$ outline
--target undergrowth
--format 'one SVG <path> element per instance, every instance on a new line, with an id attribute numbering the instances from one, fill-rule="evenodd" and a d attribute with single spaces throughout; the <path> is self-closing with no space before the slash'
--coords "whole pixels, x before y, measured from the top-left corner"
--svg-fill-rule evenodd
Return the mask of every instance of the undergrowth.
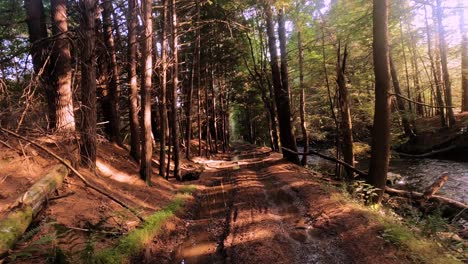
<path id="1" fill-rule="evenodd" d="M 436 213 L 422 217 L 422 215 L 414 212 L 418 209 L 413 209 L 412 217 L 403 218 L 387 207 L 367 205 L 366 198 L 370 198 L 375 190 L 358 182 L 351 186 L 352 191 L 348 192 L 349 187 L 343 185 L 340 191 L 331 192 L 331 199 L 348 204 L 365 213 L 370 220 L 374 219 L 382 225 L 383 229 L 380 236 L 386 241 L 404 250 L 408 256 L 414 261 L 418 263 L 449 264 L 454 263 L 464 263 L 459 259 L 463 259 L 463 250 L 457 252 L 454 248 L 450 248 L 439 239 L 436 239 L 436 234 L 441 231 L 446 231 L 448 226 L 447 220 L 443 219 L 441 215 Z"/>
<path id="2" fill-rule="evenodd" d="M 164 208 L 154 213 L 148 217 L 141 227 L 134 230 L 123 236 L 121 232 L 107 232 L 105 225 L 110 218 L 114 219 L 117 217 L 107 216 L 103 216 L 96 224 L 86 223 L 83 230 L 87 230 L 85 240 L 79 239 L 79 235 L 71 229 L 59 224 L 52 220 L 46 220 L 26 232 L 18 243 L 24 245 L 19 249 L 11 252 L 7 259 L 7 263 L 14 263 L 18 261 L 30 260 L 39 258 L 48 263 L 60 264 L 77 263 L 93 264 L 98 263 L 126 263 L 132 255 L 134 255 L 141 251 L 146 244 L 155 236 L 165 221 L 174 215 L 174 213 L 180 209 L 190 194 L 196 190 L 196 186 L 192 185 L 184 185 L 178 191 L 171 203 Z M 116 237 L 121 236 L 115 246 L 98 252 L 96 249 L 96 242 L 110 236 Z M 31 241 L 37 234 L 41 234 L 38 239 Z M 118 212 L 115 216 L 119 217 Z"/>
<path id="3" fill-rule="evenodd" d="M 115 247 L 110 248 L 97 253 L 93 260 L 97 263 L 126 263 L 131 256 L 136 254 L 142 250 L 147 243 L 151 241 L 166 220 L 173 216 L 175 212 L 179 210 L 188 196 L 187 194 L 189 190 L 187 186 L 186 192 L 181 194 L 176 195 L 175 199 L 167 206 L 163 209 L 156 212 L 147 218 L 143 226 L 131 232 L 120 240 Z"/>

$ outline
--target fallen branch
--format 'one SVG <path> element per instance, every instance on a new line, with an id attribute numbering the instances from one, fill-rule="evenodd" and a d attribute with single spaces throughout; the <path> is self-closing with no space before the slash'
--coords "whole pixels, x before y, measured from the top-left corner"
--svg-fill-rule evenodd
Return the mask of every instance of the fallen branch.
<path id="1" fill-rule="evenodd" d="M 347 163 L 341 160 L 325 155 L 313 150 L 309 150 L 308 152 L 304 153 L 297 152 L 287 148 L 283 147 L 282 148 L 282 149 L 291 153 L 299 155 L 315 155 L 320 157 L 326 160 L 332 161 L 338 163 L 346 168 L 351 170 L 363 177 L 367 177 L 368 175 L 366 172 L 362 171 Z"/>
<path id="2" fill-rule="evenodd" d="M 407 101 L 415 104 L 432 108 L 445 108 L 443 109 L 450 108 L 456 108 L 453 106 L 436 106 L 423 103 L 415 101 L 404 96 L 399 94 L 390 93 L 387 95 L 391 96 L 395 96 L 403 99 Z"/>
<path id="3" fill-rule="evenodd" d="M 75 194 L 75 192 L 71 192 L 67 193 L 63 195 L 56 196 L 48 198 L 48 201 L 52 201 L 65 198 Z"/>
<path id="4" fill-rule="evenodd" d="M 446 183 L 449 178 L 448 173 L 445 173 L 437 179 L 423 194 L 423 198 L 426 200 L 428 200 L 430 198 Z"/>
<path id="5" fill-rule="evenodd" d="M 33 141 L 14 132 L 0 127 L 0 130 L 8 134 L 28 142 L 39 148 L 55 158 L 63 164 L 73 172 L 78 178 L 82 180 L 85 185 L 90 188 L 107 197 L 128 210 L 137 217 L 140 221 L 144 222 L 145 220 L 140 216 L 138 212 L 137 212 L 128 205 L 105 191 L 97 187 L 92 184 L 79 172 L 72 166 L 71 166 L 70 162 L 60 157 L 52 151 L 45 147 Z"/>
<path id="6" fill-rule="evenodd" d="M 81 232 L 97 233 L 113 235 L 125 235 L 128 233 L 122 232 L 115 232 L 100 230 L 92 229 L 88 229 L 76 227 L 72 227 L 66 226 L 65 228 L 72 230 L 83 231 Z"/>

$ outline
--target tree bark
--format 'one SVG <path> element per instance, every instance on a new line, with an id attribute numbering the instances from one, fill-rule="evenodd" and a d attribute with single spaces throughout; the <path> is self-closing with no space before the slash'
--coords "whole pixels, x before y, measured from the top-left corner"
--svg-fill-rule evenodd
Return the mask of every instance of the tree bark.
<path id="1" fill-rule="evenodd" d="M 309 148 L 309 140 L 306 126 L 305 113 L 305 98 L 304 75 L 304 61 L 304 54 L 302 40 L 302 34 L 300 30 L 298 32 L 298 40 L 299 62 L 299 79 L 300 85 L 299 83 L 300 89 L 300 118 L 302 134 L 304 147 L 304 152 L 308 152 Z M 303 155 L 300 163 L 304 166 L 307 164 L 307 156 Z"/>
<path id="2" fill-rule="evenodd" d="M 445 39 L 445 31 L 442 23 L 443 15 L 443 10 L 441 6 L 441 0 L 436 0 L 437 6 L 437 13 L 439 41 L 439 46 L 441 59 L 441 63 L 442 69 L 445 88 L 446 102 L 447 106 L 450 107 L 453 105 L 452 100 L 451 83 L 448 69 L 447 54 L 447 47 Z M 449 120 L 449 126 L 453 126 L 455 123 L 455 118 L 454 113 L 452 108 L 447 108 L 448 122 Z"/>
<path id="3" fill-rule="evenodd" d="M 55 114 L 55 119 L 51 120 L 53 123 L 51 124 L 54 129 L 59 132 L 68 131 L 75 131 L 75 119 L 74 115 L 71 85 L 71 79 L 72 75 L 71 68 L 71 57 L 67 32 L 68 34 L 67 11 L 67 0 L 51 0 L 52 32 L 55 39 L 52 49 L 50 66 L 51 70 L 50 71 L 52 90 L 54 94 Z"/>
<path id="4" fill-rule="evenodd" d="M 97 0 L 80 0 L 80 13 L 81 17 L 80 22 L 81 52 L 81 100 L 82 106 L 80 112 L 82 115 L 81 130 L 80 128 L 81 137 L 80 150 L 81 162 L 86 166 L 94 170 L 96 166 L 96 123 L 97 119 L 96 114 L 96 74 L 95 69 L 96 65 L 95 54 L 95 17 L 97 5 Z"/>
<path id="5" fill-rule="evenodd" d="M 136 161 L 140 161 L 140 148 L 141 144 L 140 139 L 139 123 L 138 106 L 138 96 L 137 73 L 137 29 L 138 25 L 137 16 L 137 7 L 138 5 L 136 0 L 129 0 L 128 17 L 128 64 L 128 71 L 130 83 L 129 85 L 130 91 L 129 103 L 130 113 L 129 122 L 130 120 L 130 154 Z"/>
<path id="6" fill-rule="evenodd" d="M 160 85 L 160 93 L 159 97 L 160 105 L 161 126 L 160 141 L 160 157 L 159 174 L 167 179 L 169 172 L 165 170 L 166 158 L 166 147 L 167 135 L 166 131 L 168 126 L 167 99 L 166 91 L 167 89 L 167 32 L 168 10 L 168 0 L 163 0 L 162 23 L 161 53 L 161 62 Z"/>
<path id="7" fill-rule="evenodd" d="M 466 29 L 464 26 L 464 8 L 459 11 L 461 12 L 460 17 L 460 30 L 462 38 L 461 53 L 461 70 L 462 82 L 461 86 L 462 94 L 462 112 L 468 111 L 468 34 L 466 33 Z"/>
<path id="8" fill-rule="evenodd" d="M 432 47 L 431 34 L 430 32 L 431 28 L 429 27 L 426 8 L 424 9 L 425 15 L 425 19 L 426 33 L 428 48 L 428 54 L 431 66 L 431 68 L 433 75 L 435 85 L 437 104 L 440 106 L 445 106 L 442 94 L 442 91 L 441 82 L 438 76 L 439 76 L 438 72 L 437 71 L 436 63 L 433 56 L 433 51 Z M 439 113 L 441 121 L 441 124 L 444 128 L 446 125 L 446 121 L 445 116 L 444 109 L 440 108 L 438 113 Z"/>
<path id="9" fill-rule="evenodd" d="M 103 26 L 104 40 L 109 58 L 107 71 L 108 81 L 108 94 L 105 95 L 103 99 L 108 107 L 104 111 L 105 117 L 108 122 L 106 125 L 106 133 L 109 137 L 110 141 L 118 144 L 122 144 L 120 133 L 120 122 L 119 105 L 118 103 L 120 91 L 119 84 L 119 69 L 117 63 L 117 59 L 112 24 L 112 5 L 111 0 L 103 0 L 102 5 L 103 10 L 102 12 Z"/>
<path id="10" fill-rule="evenodd" d="M 405 105 L 405 101 L 399 96 L 396 97 L 398 108 L 402 121 L 403 129 L 406 136 L 410 137 L 414 136 L 414 133 L 411 128 L 410 122 L 408 119 L 408 113 L 406 112 Z M 390 68 L 393 85 L 395 92 L 397 95 L 401 95 L 401 91 L 397 73 L 392 57 L 390 56 L 389 60 L 390 64 Z"/>
<path id="11" fill-rule="evenodd" d="M 152 36 L 153 32 L 152 11 L 152 0 L 142 0 L 144 32 L 142 56 L 144 69 L 143 70 L 143 86 L 141 90 L 142 109 L 141 110 L 141 129 L 142 145 L 141 150 L 140 173 L 141 177 L 149 187 L 151 185 L 152 167 L 152 141 L 151 118 L 151 99 L 152 77 Z"/>
<path id="12" fill-rule="evenodd" d="M 178 30 L 176 6 L 176 0 L 171 0 L 172 24 L 172 40 L 173 62 L 173 72 L 172 79 L 173 83 L 172 98 L 172 113 L 171 117 L 172 129 L 173 158 L 174 162 L 174 176 L 177 180 L 181 180 L 179 173 L 179 128 L 177 107 L 178 97 L 178 93 L 177 95 L 179 81 L 178 78 L 179 71 L 178 64 Z"/>
<path id="13" fill-rule="evenodd" d="M 0 220 L 0 259 L 7 253 L 9 249 L 13 247 L 16 241 L 21 237 L 35 217 L 43 207 L 45 201 L 49 195 L 62 185 L 64 179 L 68 173 L 67 168 L 63 165 L 56 165 L 43 177 L 32 186 L 22 195 L 16 200 L 11 208 L 11 210 L 4 219 Z"/>
<path id="14" fill-rule="evenodd" d="M 369 175 L 366 182 L 378 189 L 377 194 L 373 202 L 379 203 L 382 199 L 385 186 L 389 162 L 390 140 L 390 102 L 388 94 L 390 90 L 389 50 L 388 45 L 388 8 L 389 0 L 373 0 L 373 54 L 375 81 L 375 106 L 374 123 L 372 131 L 371 158 L 369 168 Z"/>
<path id="15" fill-rule="evenodd" d="M 46 68 L 48 64 L 48 49 L 46 40 L 48 36 L 46 24 L 46 19 L 44 13 L 44 8 L 42 0 L 25 0 L 26 20 L 29 36 L 29 42 L 31 43 L 30 54 L 31 53 L 34 72 L 39 78 L 40 83 L 44 86 L 44 90 L 47 101 L 47 107 L 49 123 L 49 128 L 53 128 L 53 124 L 55 124 L 55 98 L 53 90 L 50 84 L 49 74 Z"/>
<path id="16" fill-rule="evenodd" d="M 340 106 L 341 114 L 341 123 L 340 121 L 342 140 L 341 149 L 344 161 L 354 167 L 353 137 L 352 132 L 352 122 L 349 104 L 348 91 L 346 85 L 345 74 L 344 76 L 345 71 L 347 56 L 347 45 L 345 45 L 343 59 L 341 60 L 341 50 L 340 46 L 338 47 L 336 68 L 337 76 L 338 94 Z M 354 179 L 352 170 L 346 169 L 346 179 L 350 180 Z"/>
<path id="17" fill-rule="evenodd" d="M 282 146 L 297 152 L 297 148 L 294 135 L 292 130 L 291 117 L 290 100 L 288 92 L 287 68 L 286 57 L 286 40 L 283 15 L 279 16 L 280 34 L 280 49 L 284 58 L 282 65 L 282 69 L 281 73 L 278 64 L 278 57 L 276 45 L 276 40 L 271 8 L 269 5 L 265 5 L 266 25 L 267 29 L 268 41 L 270 56 L 270 65 L 272 73 L 272 77 L 279 124 L 280 130 L 280 141 Z M 300 164 L 298 155 L 290 152 L 283 152 L 283 156 L 291 162 L 296 164 Z M 282 77 L 285 79 L 282 83 Z M 284 88 L 282 84 L 286 85 Z"/>

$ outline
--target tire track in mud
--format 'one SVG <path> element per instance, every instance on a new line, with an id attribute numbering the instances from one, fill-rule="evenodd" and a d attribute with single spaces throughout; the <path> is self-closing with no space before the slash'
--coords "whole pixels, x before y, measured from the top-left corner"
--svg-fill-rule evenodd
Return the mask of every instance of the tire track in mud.
<path id="1" fill-rule="evenodd" d="M 174 263 L 224 263 L 226 258 L 224 244 L 225 238 L 229 235 L 232 207 L 236 190 L 231 169 L 233 168 L 225 169 L 222 172 L 223 176 L 210 184 L 196 197 L 196 204 L 193 210 L 195 213 L 192 219 L 186 221 L 188 225 L 188 231 L 185 242 L 181 244 L 175 252 Z"/>
<path id="2" fill-rule="evenodd" d="M 236 165 L 223 169 L 224 176 L 211 184 L 197 197 L 198 203 L 195 210 L 197 213 L 189 223 L 187 240 L 179 246 L 174 263 L 238 263 L 345 263 L 345 258 L 334 246 L 333 239 L 322 240 L 313 235 L 313 222 L 306 205 L 292 188 L 277 178 L 274 174 L 293 173 L 288 170 L 270 171 L 269 167 L 275 160 L 266 161 L 253 159 L 249 162 L 239 161 L 240 167 Z"/>
<path id="3" fill-rule="evenodd" d="M 267 164 L 259 164 L 260 166 L 252 166 L 243 170 L 235 180 L 238 184 L 238 191 L 234 205 L 237 210 L 237 216 L 231 223 L 231 233 L 226 242 L 227 255 L 226 262 L 233 263 L 345 263 L 345 257 L 335 247 L 332 239 L 322 240 L 312 236 L 313 220 L 307 213 L 308 209 L 296 192 L 288 185 L 273 176 L 277 173 L 291 173 L 291 171 L 279 171 L 275 172 L 269 171 Z"/>

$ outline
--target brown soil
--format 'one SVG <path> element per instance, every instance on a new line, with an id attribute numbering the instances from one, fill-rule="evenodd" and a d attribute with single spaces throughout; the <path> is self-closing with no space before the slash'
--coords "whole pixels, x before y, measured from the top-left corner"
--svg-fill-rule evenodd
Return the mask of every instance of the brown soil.
<path id="1" fill-rule="evenodd" d="M 186 171 L 203 165 L 205 169 L 199 180 L 190 182 L 196 185 L 198 190 L 182 212 L 168 221 L 146 249 L 132 260 L 136 263 L 267 263 L 410 263 L 409 257 L 379 237 L 383 228 L 357 207 L 333 198 L 334 191 L 320 182 L 316 174 L 282 160 L 280 154 L 271 152 L 268 148 L 257 148 L 240 143 L 231 154 L 221 154 L 209 160 L 197 157 L 193 158 L 196 163 L 183 161 L 182 166 Z M 55 243 L 66 253 L 75 257 L 74 261 L 82 260 L 86 243 L 92 240 L 96 251 L 113 244 L 123 234 L 137 227 L 139 221 L 126 210 L 107 198 L 89 189 L 76 177 L 68 176 L 64 185 L 53 195 L 73 194 L 67 197 L 50 201 L 32 226 L 43 228 L 26 243 L 20 243 L 11 253 L 19 252 L 35 241 L 47 235 L 56 234 Z M 182 185 L 171 179 L 167 181 L 157 176 L 153 177 L 153 187 L 147 187 L 139 178 L 137 164 L 129 158 L 128 151 L 102 141 L 99 147 L 98 174 L 93 174 L 86 170 L 80 170 L 91 182 L 147 215 L 167 205 Z M 54 160 L 28 146 L 22 148 L 10 139 L 9 143 L 14 148 L 1 147 L 0 178 L 1 191 L 0 204 L 4 210 L 36 180 L 43 175 Z M 14 263 L 45 263 L 50 260 L 50 249 L 44 248 L 31 257 Z M 63 156 L 73 158 L 72 144 L 55 146 L 48 145 Z M 59 234 L 57 226 L 51 222 L 67 228 L 67 233 Z M 97 233 L 95 229 L 108 232 L 107 234 Z"/>
<path id="2" fill-rule="evenodd" d="M 15 254 L 28 247 L 32 242 L 51 234 L 56 234 L 57 238 L 54 240 L 64 252 L 78 258 L 90 238 L 91 231 L 98 230 L 116 234 L 99 234 L 94 242 L 96 250 L 108 246 L 116 241 L 119 235 L 123 234 L 137 227 L 140 221 L 125 209 L 106 197 L 86 187 L 80 179 L 72 175 L 66 178 L 62 187 L 48 198 L 70 194 L 69 196 L 55 200 L 48 201 L 46 207 L 36 218 L 30 229 L 40 226 L 40 232 L 25 243 L 21 243 L 10 253 Z M 105 141 L 99 144 L 98 151 L 97 170 L 96 174 L 84 169 L 79 170 L 91 183 L 138 210 L 143 216 L 151 214 L 167 205 L 174 197 L 181 185 L 172 178 L 168 181 L 157 176 L 157 167 L 153 167 L 152 187 L 148 187 L 139 177 L 139 165 L 128 156 L 128 151 Z M 19 197 L 36 181 L 45 175 L 52 164 L 58 163 L 55 159 L 28 144 L 19 144 L 17 140 L 9 137 L 0 138 L 10 146 L 0 145 L 0 218 L 4 217 L 15 200 Z M 76 154 L 76 146 L 73 142 L 53 143 L 62 141 L 56 138 L 38 138 L 34 140 L 48 147 L 61 156 L 73 161 Z M 44 246 L 39 252 L 35 252 L 33 258 L 17 261 L 14 263 L 45 263 L 51 251 Z M 199 169 L 199 165 L 182 159 L 181 166 L 182 173 L 188 170 Z M 57 230 L 69 230 L 62 234 Z M 159 160 L 156 155 L 154 159 Z"/>
<path id="3" fill-rule="evenodd" d="M 198 183 L 202 186 L 194 201 L 187 211 L 166 224 L 161 232 L 140 256 L 134 259 L 134 263 L 295 263 L 411 263 L 409 259 L 395 247 L 380 238 L 382 227 L 373 220 L 369 219 L 366 213 L 348 203 L 343 203 L 331 198 L 333 191 L 321 184 L 315 174 L 282 160 L 280 154 L 267 152 L 263 149 L 253 149 L 248 146 L 241 146 L 241 150 L 231 156 L 231 161 L 222 160 L 212 161 Z"/>

